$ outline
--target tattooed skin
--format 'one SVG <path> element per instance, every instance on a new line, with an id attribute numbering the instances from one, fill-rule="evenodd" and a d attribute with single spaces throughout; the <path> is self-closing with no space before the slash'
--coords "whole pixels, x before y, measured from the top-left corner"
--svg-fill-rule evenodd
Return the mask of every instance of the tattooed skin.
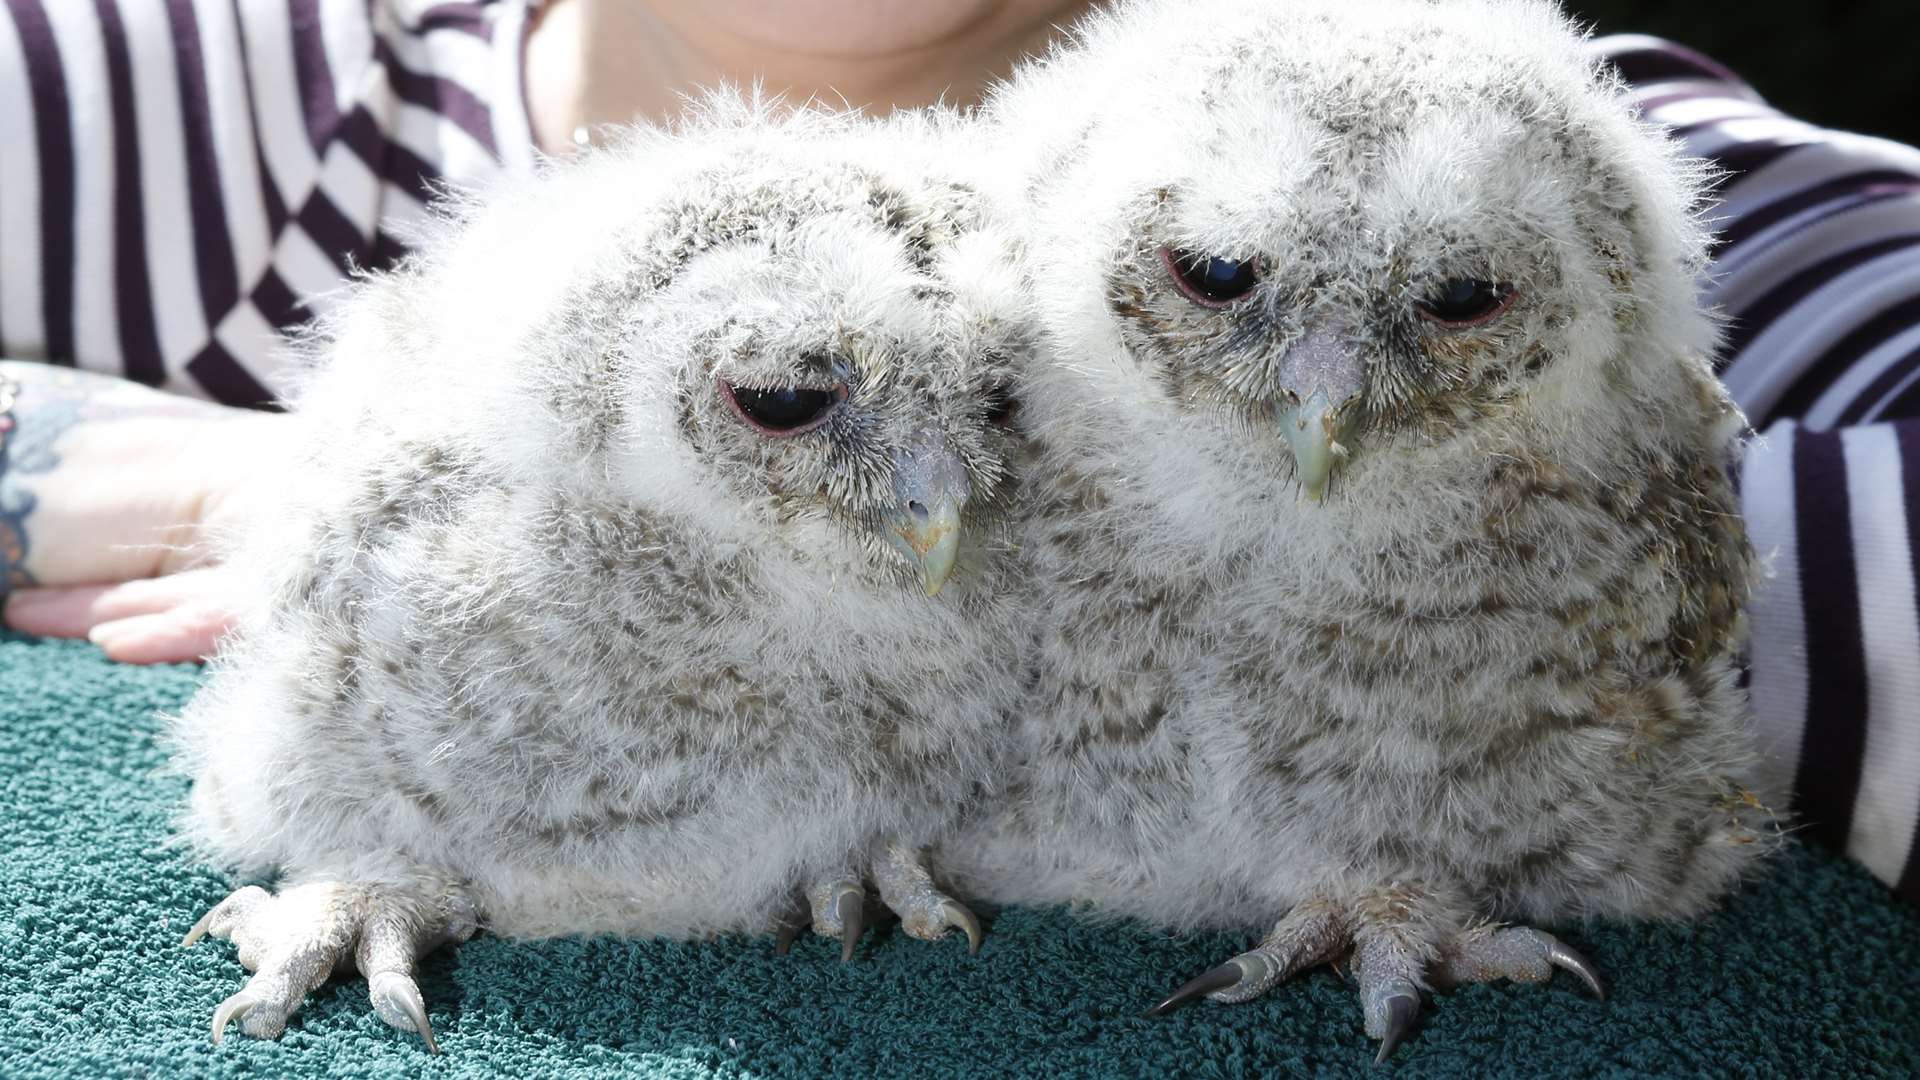
<path id="1" fill-rule="evenodd" d="M 41 501 L 26 478 L 53 472 L 63 459 L 62 439 L 78 425 L 140 416 L 202 415 L 214 407 L 204 402 L 169 397 L 149 388 L 114 378 L 40 363 L 0 362 L 0 599 L 11 590 L 40 584 L 26 566 L 32 553 L 32 537 L 27 525 Z"/>
<path id="2" fill-rule="evenodd" d="M 30 543 L 25 523 L 39 500 L 20 485 L 19 475 L 49 471 L 58 460 L 51 435 L 71 424 L 74 409 L 71 402 L 50 412 L 41 412 L 23 425 L 23 399 L 35 396 L 24 381 L 15 377 L 12 369 L 19 365 L 8 365 L 8 369 L 0 372 L 0 572 L 0 597 L 16 588 L 38 584 L 25 567 Z"/>

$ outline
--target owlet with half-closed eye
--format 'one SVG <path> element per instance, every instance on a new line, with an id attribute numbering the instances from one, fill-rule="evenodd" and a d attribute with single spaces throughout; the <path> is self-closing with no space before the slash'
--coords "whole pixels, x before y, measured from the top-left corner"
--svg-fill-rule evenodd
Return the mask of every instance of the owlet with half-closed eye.
<path id="1" fill-rule="evenodd" d="M 1208 6 L 1149 0 L 1091 19 L 1076 42 L 1022 74 L 991 108 L 1003 140 L 1024 146 L 1016 183 L 1043 346 L 1022 411 L 1037 441 L 1035 510 L 1023 533 L 1040 615 L 1034 696 L 1018 711 L 1018 756 L 995 808 L 942 852 L 950 882 L 999 902 L 1078 902 L 1170 926 L 1276 924 L 1266 940 L 1169 998 L 1250 999 L 1301 969 L 1351 953 L 1368 1029 L 1385 1054 L 1409 1029 L 1425 991 L 1450 983 L 1572 970 L 1599 991 L 1592 968 L 1547 932 L 1489 921 L 1691 916 L 1727 892 L 1772 831 L 1750 787 L 1751 737 L 1735 663 L 1752 566 L 1725 466 L 1745 424 L 1712 374 L 1716 324 L 1695 305 L 1694 276 L 1705 263 L 1701 174 L 1630 110 L 1615 76 L 1597 67 L 1555 7 L 1535 0 L 1272 0 Z"/>
<path id="2" fill-rule="evenodd" d="M 183 765 L 194 777 L 188 838 L 218 865 L 279 878 L 277 893 L 243 887 L 193 929 L 234 939 L 253 979 L 218 1007 L 212 1027 L 275 1037 L 306 992 L 333 972 L 358 968 L 383 1019 L 434 1042 L 411 968 L 419 953 L 487 927 L 510 937 L 587 933 L 682 936 L 805 925 L 855 948 L 868 880 L 914 938 L 961 928 L 978 947 L 978 921 L 932 882 L 919 857 L 985 784 L 1012 688 L 1009 495 L 1021 447 L 1006 425 L 1007 388 L 1026 347 L 1004 232 L 947 147 L 948 118 L 920 114 L 877 123 L 720 97 L 678 132 L 647 131 L 471 206 L 396 271 L 358 287 L 322 344 L 324 368 L 296 402 L 306 468 L 284 493 L 275 521 L 241 543 L 235 557 L 269 590 L 176 725 Z"/>

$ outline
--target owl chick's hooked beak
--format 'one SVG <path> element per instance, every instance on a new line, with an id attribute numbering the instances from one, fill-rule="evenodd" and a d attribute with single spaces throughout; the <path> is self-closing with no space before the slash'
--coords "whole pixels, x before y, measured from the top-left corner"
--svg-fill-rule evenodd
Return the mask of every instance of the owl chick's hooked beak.
<path id="1" fill-rule="evenodd" d="M 1275 413 L 1295 459 L 1297 476 L 1310 500 L 1322 502 L 1329 478 L 1337 464 L 1351 452 L 1346 440 L 1355 426 L 1357 403 L 1364 385 L 1365 367 L 1358 353 L 1343 341 L 1337 326 L 1325 319 L 1310 320 L 1303 336 L 1289 348 L 1278 372 L 1283 398 Z"/>
<path id="2" fill-rule="evenodd" d="M 957 556 L 960 534 L 960 516 L 970 492 L 963 462 L 943 438 L 930 432 L 921 432 L 897 458 L 894 481 L 895 506 L 885 514 L 883 525 L 889 542 L 919 568 L 927 597 L 938 594 L 950 575 Z"/>

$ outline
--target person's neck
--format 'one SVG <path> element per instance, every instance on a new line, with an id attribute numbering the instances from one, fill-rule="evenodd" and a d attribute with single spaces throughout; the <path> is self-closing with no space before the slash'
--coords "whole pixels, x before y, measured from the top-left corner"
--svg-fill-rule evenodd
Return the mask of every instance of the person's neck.
<path id="1" fill-rule="evenodd" d="M 1019 57 L 1042 50 L 1058 31 L 1054 24 L 1037 27 L 1007 18 L 1003 10 L 963 26 L 926 46 L 879 56 L 836 56 L 784 51 L 690 16 L 673 22 L 636 0 L 549 0 L 529 40 L 526 77 L 535 138 L 550 153 L 570 149 L 576 131 L 637 120 L 666 121 L 679 113 L 683 95 L 725 81 L 745 87 L 758 81 L 769 94 L 781 94 L 796 104 L 812 100 L 861 108 L 874 113 L 941 102 L 960 105 L 975 103 L 991 81 L 1005 76 Z M 1071 6 L 1060 21 L 1067 22 L 1081 9 Z"/>

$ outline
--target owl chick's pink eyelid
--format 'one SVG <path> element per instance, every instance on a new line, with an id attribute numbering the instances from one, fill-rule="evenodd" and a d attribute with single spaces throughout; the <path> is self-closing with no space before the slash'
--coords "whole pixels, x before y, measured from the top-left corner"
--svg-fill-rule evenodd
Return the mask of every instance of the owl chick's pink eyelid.
<path id="1" fill-rule="evenodd" d="M 1192 288 L 1182 275 L 1170 245 L 1162 245 L 1159 250 L 1159 258 L 1166 272 L 1183 296 L 1201 306 L 1214 310 L 1221 310 L 1231 307 L 1245 299 L 1251 292 L 1226 300 L 1214 300 Z"/>
<path id="2" fill-rule="evenodd" d="M 753 420 L 740 406 L 735 396 L 735 387 L 721 379 L 715 379 L 721 397 L 733 414 L 742 422 L 764 437 L 779 439 L 801 435 L 823 426 L 837 409 L 846 401 L 849 395 L 848 387 L 844 382 L 836 384 L 833 390 L 835 401 L 816 418 L 803 426 L 785 430 L 770 429 Z"/>
<path id="3" fill-rule="evenodd" d="M 1416 304 L 1416 310 L 1422 319 L 1445 329 L 1462 329 L 1471 328 L 1486 324 L 1496 318 L 1508 309 L 1519 294 L 1519 290 L 1511 286 L 1501 286 L 1504 290 L 1497 305 L 1487 312 L 1472 319 L 1456 321 L 1443 319 L 1429 312 L 1424 305 Z"/>

